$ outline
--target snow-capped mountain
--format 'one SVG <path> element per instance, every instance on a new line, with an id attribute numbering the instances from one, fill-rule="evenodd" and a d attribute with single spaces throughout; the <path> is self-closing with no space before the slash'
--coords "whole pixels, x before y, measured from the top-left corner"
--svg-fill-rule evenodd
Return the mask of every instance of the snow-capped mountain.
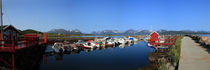
<path id="1" fill-rule="evenodd" d="M 127 30 L 123 33 L 125 34 L 134 35 L 138 32 L 136 30 L 130 29 L 128 30 Z"/>
<path id="2" fill-rule="evenodd" d="M 123 31 L 115 30 L 101 30 L 103 31 L 92 32 L 92 34 L 119 34 L 123 33 Z"/>
<path id="3" fill-rule="evenodd" d="M 70 34 L 82 34 L 80 30 L 76 29 L 72 29 L 74 30 L 69 30 Z"/>
<path id="4" fill-rule="evenodd" d="M 49 31 L 48 32 L 48 33 L 52 33 L 65 34 L 82 34 L 80 30 L 76 29 L 70 30 L 69 31 L 64 29 L 53 29 Z"/>

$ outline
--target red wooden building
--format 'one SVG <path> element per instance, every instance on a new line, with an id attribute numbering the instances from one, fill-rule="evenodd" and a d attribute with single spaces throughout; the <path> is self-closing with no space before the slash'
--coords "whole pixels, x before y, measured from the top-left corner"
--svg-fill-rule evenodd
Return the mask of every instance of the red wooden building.
<path id="1" fill-rule="evenodd" d="M 157 32 L 153 32 L 148 36 L 150 36 L 150 40 L 151 42 L 155 42 L 159 40 L 159 34 Z"/>

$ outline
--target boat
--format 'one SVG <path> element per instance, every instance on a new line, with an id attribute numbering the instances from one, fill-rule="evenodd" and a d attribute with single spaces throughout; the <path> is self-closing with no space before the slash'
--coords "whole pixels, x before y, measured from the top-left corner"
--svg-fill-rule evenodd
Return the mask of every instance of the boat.
<path id="1" fill-rule="evenodd" d="M 148 36 L 145 36 L 144 39 L 145 42 L 148 42 L 149 38 Z"/>
<path id="2" fill-rule="evenodd" d="M 121 44 L 118 46 L 121 48 L 125 48 L 125 43 Z"/>
<path id="3" fill-rule="evenodd" d="M 82 40 L 77 40 L 79 41 L 73 44 L 76 44 L 77 48 L 78 47 L 84 46 L 82 45 L 86 43 L 86 42 Z"/>
<path id="4" fill-rule="evenodd" d="M 61 52 L 65 51 L 64 46 L 64 44 L 59 42 L 58 42 L 54 43 L 55 44 L 51 47 L 53 48 L 55 52 Z"/>
<path id="5" fill-rule="evenodd" d="M 95 48 L 96 46 L 93 40 L 88 40 L 88 42 L 82 43 L 81 47 L 91 49 Z"/>
<path id="6" fill-rule="evenodd" d="M 126 42 L 126 40 L 122 38 L 118 39 L 118 42 L 121 44 L 125 44 Z"/>
<path id="7" fill-rule="evenodd" d="M 151 47 L 152 46 L 154 45 L 151 45 L 149 42 L 147 45 Z"/>
<path id="8" fill-rule="evenodd" d="M 93 45 L 90 44 L 92 43 L 85 43 L 84 45 L 83 43 L 81 47 L 87 48 L 88 49 L 92 49 L 96 47 Z"/>
<path id="9" fill-rule="evenodd" d="M 127 39 L 127 40 L 129 43 L 133 43 L 139 40 L 133 37 L 130 37 L 130 35 Z"/>
<path id="10" fill-rule="evenodd" d="M 115 42 L 111 41 L 107 41 L 106 44 L 106 46 L 110 47 L 114 47 L 115 46 Z"/>
<path id="11" fill-rule="evenodd" d="M 73 50 L 79 50 L 79 48 L 76 44 L 72 44 L 70 45 Z"/>

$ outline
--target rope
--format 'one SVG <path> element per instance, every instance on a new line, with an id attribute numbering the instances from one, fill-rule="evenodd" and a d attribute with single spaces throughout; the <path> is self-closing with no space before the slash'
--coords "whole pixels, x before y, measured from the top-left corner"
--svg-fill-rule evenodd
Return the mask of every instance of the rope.
<path id="1" fill-rule="evenodd" d="M 5 7 L 2 7 L 2 11 L 6 12 L 5 13 L 6 18 L 7 16 L 8 22 L 9 24 L 13 24 L 12 23 L 8 14 Z M 4 4 L 4 6 L 5 6 L 5 5 Z M 3 12 L 3 14 L 4 14 L 4 13 Z"/>

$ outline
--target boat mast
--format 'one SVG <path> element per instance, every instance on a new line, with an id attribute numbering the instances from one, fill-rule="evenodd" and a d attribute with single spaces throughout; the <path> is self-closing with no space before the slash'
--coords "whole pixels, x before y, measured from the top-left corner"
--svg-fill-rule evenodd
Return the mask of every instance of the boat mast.
<path id="1" fill-rule="evenodd" d="M 150 32 L 153 32 L 152 25 L 150 27 Z"/>
<path id="2" fill-rule="evenodd" d="M 1 41 L 2 39 L 1 43 L 3 44 L 3 20 L 2 15 L 3 17 L 2 8 L 2 0 L 0 0 L 0 16 L 1 20 L 0 18 L 1 28 Z"/>

